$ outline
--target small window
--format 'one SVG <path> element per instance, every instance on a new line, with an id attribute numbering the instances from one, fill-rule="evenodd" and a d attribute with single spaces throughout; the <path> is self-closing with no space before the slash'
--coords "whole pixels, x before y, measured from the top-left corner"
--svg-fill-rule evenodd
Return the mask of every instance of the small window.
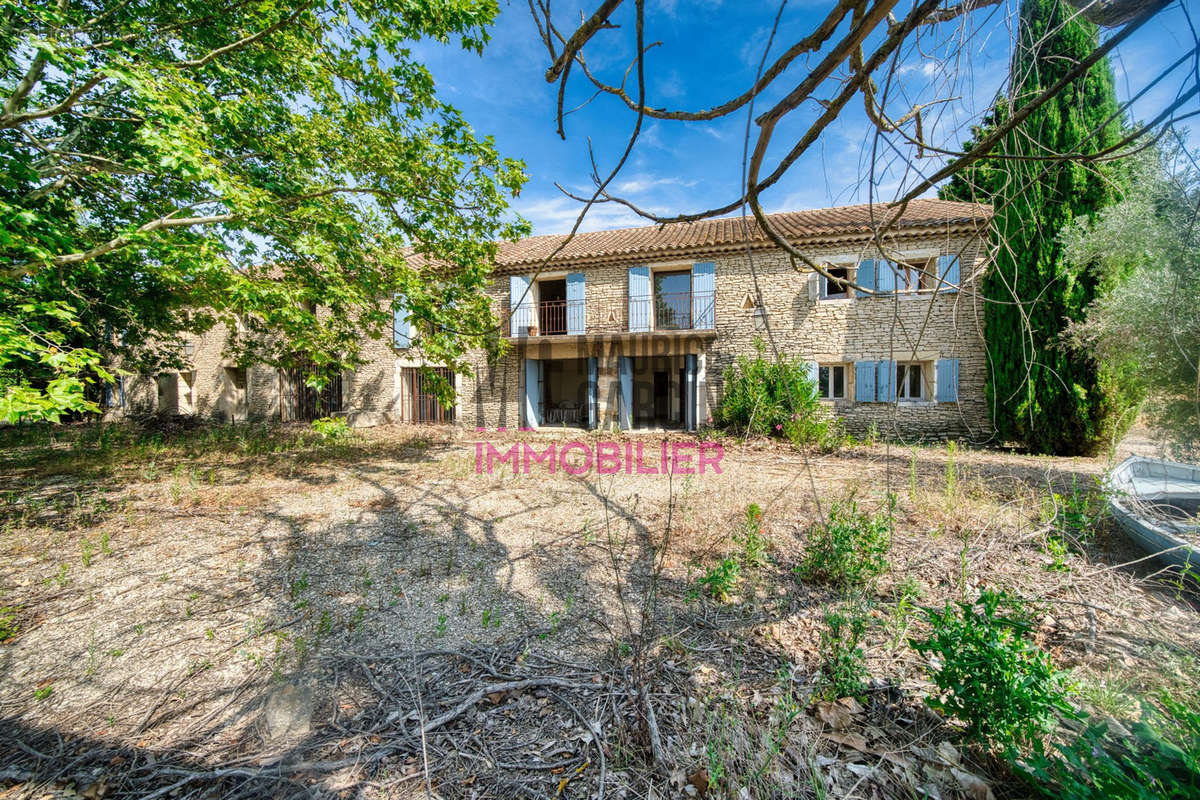
<path id="1" fill-rule="evenodd" d="M 896 366 L 896 382 L 897 398 L 903 400 L 919 400 L 924 399 L 924 382 L 922 365 L 918 363 L 903 363 Z"/>
<path id="2" fill-rule="evenodd" d="M 847 284 L 850 280 L 850 269 L 845 266 L 828 268 L 829 277 L 821 275 L 821 297 L 828 299 L 836 299 L 849 297 Z"/>
<path id="3" fill-rule="evenodd" d="M 225 371 L 227 378 L 235 389 L 239 391 L 245 391 L 247 382 L 247 371 L 245 367 L 226 367 Z"/>
<path id="4" fill-rule="evenodd" d="M 937 278 L 938 270 L 938 260 L 936 256 L 926 261 L 924 267 L 920 272 L 919 281 L 919 290 L 931 292 L 938 288 L 938 282 Z"/>
<path id="5" fill-rule="evenodd" d="M 844 399 L 846 395 L 845 365 L 819 365 L 818 370 L 818 390 L 820 399 Z"/>
<path id="6" fill-rule="evenodd" d="M 895 288 L 897 293 L 912 293 L 926 288 L 926 278 L 923 264 L 913 263 L 909 265 L 888 261 L 895 275 Z"/>

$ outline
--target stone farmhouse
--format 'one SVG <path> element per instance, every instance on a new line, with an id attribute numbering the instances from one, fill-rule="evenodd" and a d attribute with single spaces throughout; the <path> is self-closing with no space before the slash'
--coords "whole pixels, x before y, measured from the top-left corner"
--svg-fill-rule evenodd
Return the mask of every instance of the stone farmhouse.
<path id="1" fill-rule="evenodd" d="M 823 401 L 856 433 L 873 427 L 888 436 L 985 438 L 991 430 L 984 388 L 987 363 L 977 285 L 987 267 L 986 232 L 992 216 L 989 206 L 924 199 L 913 201 L 882 239 L 875 234 L 886 209 L 864 205 L 773 214 L 770 224 L 822 265 L 833 279 L 798 266 L 749 219 L 733 218 L 578 234 L 547 264 L 563 236 L 542 236 L 500 245 L 489 293 L 511 347 L 494 362 L 479 350 L 466 374 L 449 374 L 458 398 L 454 407 L 442 407 L 426 389 L 427 362 L 422 355 L 419 328 L 402 307 L 396 314 L 392 341 L 367 341 L 363 366 L 318 392 L 305 386 L 302 377 L 262 365 L 240 367 L 225 359 L 223 330 L 189 341 L 190 370 L 129 381 L 114 390 L 114 407 L 212 416 L 231 421 L 254 419 L 300 420 L 342 414 L 354 424 L 449 423 L 482 428 L 694 429 L 704 425 L 721 399 L 724 373 L 740 356 L 753 356 L 759 347 L 804 361 Z M 869 293 L 839 284 L 838 278 L 853 281 Z"/>

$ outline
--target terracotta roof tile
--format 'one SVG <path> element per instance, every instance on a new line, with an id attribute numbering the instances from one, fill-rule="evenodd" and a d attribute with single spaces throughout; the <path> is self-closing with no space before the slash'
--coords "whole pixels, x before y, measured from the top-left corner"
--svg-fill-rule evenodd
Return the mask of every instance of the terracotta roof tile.
<path id="1" fill-rule="evenodd" d="M 698 222 L 619 229 L 577 234 L 554 259 L 555 264 L 581 263 L 605 259 L 622 260 L 640 256 L 662 256 L 695 252 L 723 252 L 745 247 L 747 243 L 741 217 L 702 220 Z M 885 220 L 889 210 L 885 205 L 875 204 L 778 213 L 767 215 L 774 227 L 792 241 L 862 238 Z M 979 228 L 990 220 L 993 210 L 987 205 L 927 199 L 911 201 L 895 230 L 907 232 L 922 229 L 940 230 L 964 227 Z M 502 269 L 538 264 L 549 256 L 566 236 L 559 234 L 526 238 L 515 243 L 501 243 L 495 263 Z M 773 246 L 754 220 L 750 219 L 750 245 L 756 247 Z"/>

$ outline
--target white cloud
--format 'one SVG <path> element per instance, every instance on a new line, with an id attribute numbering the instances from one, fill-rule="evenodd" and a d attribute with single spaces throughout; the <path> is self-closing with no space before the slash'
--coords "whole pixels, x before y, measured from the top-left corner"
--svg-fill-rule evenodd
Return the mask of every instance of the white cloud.
<path id="1" fill-rule="evenodd" d="M 897 71 L 902 75 L 906 75 L 919 74 L 926 78 L 934 78 L 943 72 L 948 67 L 945 63 L 939 60 L 927 59 L 915 64 L 905 64 L 900 66 Z"/>
<path id="2" fill-rule="evenodd" d="M 671 70 L 664 76 L 656 81 L 655 86 L 656 94 L 664 98 L 671 99 L 676 99 L 686 95 L 686 88 L 684 85 L 684 81 L 678 70 Z"/>
<path id="3" fill-rule="evenodd" d="M 675 18 L 679 16 L 679 0 L 655 0 L 650 6 L 650 14 L 660 14 L 669 18 Z M 687 13 L 708 13 L 719 8 L 723 4 L 723 0 L 694 0 L 686 5 Z"/>
<path id="4" fill-rule="evenodd" d="M 619 195 L 628 195 L 642 193 L 649 190 L 675 186 L 679 187 L 688 188 L 695 186 L 698 181 L 675 177 L 660 177 L 644 173 L 640 173 L 621 180 L 614 184 L 612 192 Z"/>
<path id="5" fill-rule="evenodd" d="M 515 210 L 533 224 L 533 235 L 568 233 L 574 224 L 584 204 L 562 195 L 533 198 L 515 204 Z M 578 231 L 583 232 L 647 225 L 652 224 L 626 207 L 611 202 L 592 205 Z M 654 213 L 666 213 L 662 207 L 651 206 L 648 210 Z"/>

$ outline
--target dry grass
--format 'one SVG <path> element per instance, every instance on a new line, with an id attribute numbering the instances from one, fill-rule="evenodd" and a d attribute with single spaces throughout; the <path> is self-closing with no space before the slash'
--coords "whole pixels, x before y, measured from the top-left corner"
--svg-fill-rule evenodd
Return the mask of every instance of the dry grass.
<path id="1" fill-rule="evenodd" d="M 594 795 L 598 785 L 597 758 L 581 718 L 603 721 L 608 791 L 706 791 L 712 795 L 902 796 L 933 787 L 944 797 L 969 790 L 969 774 L 1003 788 L 1011 780 L 989 759 L 952 745 L 956 732 L 921 705 L 925 668 L 904 642 L 920 625 L 912 608 L 974 595 L 979 586 L 1004 587 L 1040 609 L 1039 639 L 1061 667 L 1072 670 L 1084 703 L 1115 714 L 1155 687 L 1194 693 L 1200 641 L 1187 586 L 1167 583 L 1104 521 L 1085 545 L 1057 559 L 1046 551 L 1045 497 L 1091 488 L 1104 462 L 880 445 L 830 454 L 801 454 L 768 444 L 727 443 L 722 475 L 686 476 L 476 475 L 470 434 L 425 429 L 381 428 L 334 443 L 302 430 L 169 430 L 147 433 L 118 428 L 45 434 L 4 431 L 0 608 L 8 609 L 16 631 L 0 649 L 0 714 L 14 744 L 0 744 L 18 785 L 106 782 L 107 796 L 131 796 L 171 786 L 177 775 L 204 775 L 176 788 L 185 796 L 232 788 L 258 795 L 356 788 L 368 797 L 421 792 L 430 748 L 448 755 L 427 769 L 440 796 Z M 866 640 L 872 702 L 844 713 L 812 705 L 822 613 L 845 598 L 795 579 L 807 532 L 835 499 L 853 495 L 864 507 L 882 507 L 889 492 L 898 497 L 890 570 L 866 599 L 874 623 Z M 541 731 L 554 720 L 568 744 L 560 771 L 508 769 L 495 748 L 523 739 L 519 691 L 453 722 L 419 745 L 397 747 L 365 765 L 292 773 L 265 766 L 320 754 L 324 764 L 377 747 L 391 718 L 371 711 L 391 703 L 434 715 L 458 663 L 464 681 L 544 675 L 548 664 L 569 663 L 563 673 L 608 688 L 564 696 L 530 688 Z M 703 570 L 739 549 L 731 537 L 751 502 L 762 507 L 769 562 L 742 571 L 731 603 L 716 603 L 696 591 Z M 263 710 L 283 687 L 303 687 L 308 701 L 301 739 L 284 737 Z M 642 649 L 653 667 L 646 690 L 662 741 L 649 743 L 637 700 L 620 691 L 621 676 Z M 426 663 L 416 656 L 425 651 L 504 654 L 488 672 L 470 660 Z M 78 747 L 123 759 L 111 767 L 63 756 Z M 637 608 L 653 583 L 658 595 L 644 629 Z M 75 743 L 40 760 L 28 755 L 60 737 Z"/>

